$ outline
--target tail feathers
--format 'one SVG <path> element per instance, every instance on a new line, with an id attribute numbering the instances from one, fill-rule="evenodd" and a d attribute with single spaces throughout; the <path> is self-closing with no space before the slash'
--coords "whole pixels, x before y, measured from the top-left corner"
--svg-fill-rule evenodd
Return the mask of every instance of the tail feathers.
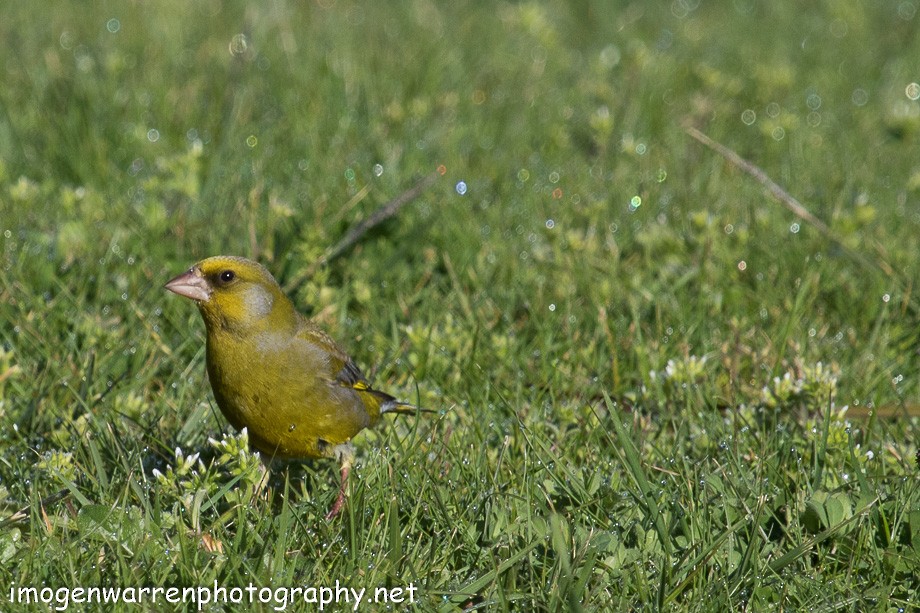
<path id="1" fill-rule="evenodd" d="M 378 416 L 385 413 L 402 414 L 414 414 L 420 412 L 424 412 L 435 413 L 436 411 L 421 408 L 409 403 L 403 402 L 388 394 L 371 388 L 368 388 L 359 392 L 365 396 L 365 406 L 370 410 L 373 415 L 375 409 Z"/>
<path id="2" fill-rule="evenodd" d="M 380 413 L 409 414 L 413 414 L 421 412 L 432 413 L 437 413 L 434 410 L 422 408 L 412 404 L 399 401 L 391 397 L 389 400 L 382 403 L 380 409 Z"/>

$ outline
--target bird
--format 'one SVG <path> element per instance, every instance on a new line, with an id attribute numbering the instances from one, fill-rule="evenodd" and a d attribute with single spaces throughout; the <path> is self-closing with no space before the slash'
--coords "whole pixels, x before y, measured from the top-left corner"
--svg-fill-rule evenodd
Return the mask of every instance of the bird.
<path id="1" fill-rule="evenodd" d="M 332 519 L 342 510 L 347 496 L 347 480 L 356 458 L 351 439 L 361 431 L 377 424 L 384 413 L 414 413 L 422 409 L 373 388 L 347 352 L 313 321 L 299 312 L 269 271 L 259 263 L 242 257 L 223 255 L 205 258 L 165 284 L 165 289 L 196 302 L 206 328 L 206 370 L 216 403 L 231 425 L 238 430 L 247 429 L 251 446 L 260 452 L 264 461 L 330 458 L 339 462 L 341 479 L 338 495 L 325 518 Z"/>

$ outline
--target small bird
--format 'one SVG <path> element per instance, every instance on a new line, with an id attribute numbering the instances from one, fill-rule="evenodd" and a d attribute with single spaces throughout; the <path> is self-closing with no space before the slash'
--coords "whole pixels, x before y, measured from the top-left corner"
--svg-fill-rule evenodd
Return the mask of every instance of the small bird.
<path id="1" fill-rule="evenodd" d="M 355 458 L 351 439 L 363 429 L 374 426 L 384 413 L 413 413 L 419 409 L 372 388 L 356 364 L 336 342 L 308 318 L 299 313 L 268 270 L 254 261 L 234 256 L 216 256 L 202 260 L 164 285 L 165 289 L 195 301 L 206 325 L 206 361 L 208 376 L 218 407 L 236 429 L 248 428 L 250 443 L 268 459 L 335 458 L 341 465 L 341 484 L 337 499 L 326 516 L 329 520 L 340 512 L 345 502 L 347 479 Z"/>

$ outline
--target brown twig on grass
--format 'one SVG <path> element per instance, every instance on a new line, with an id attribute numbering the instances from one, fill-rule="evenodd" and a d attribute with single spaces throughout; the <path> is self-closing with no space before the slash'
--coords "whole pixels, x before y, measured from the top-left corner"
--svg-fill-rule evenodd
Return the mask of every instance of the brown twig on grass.
<path id="1" fill-rule="evenodd" d="M 29 518 L 29 513 L 31 506 L 26 506 L 16 512 L 10 516 L 0 521 L 0 529 L 4 529 L 10 525 L 19 522 L 24 521 Z M 70 495 L 69 490 L 62 489 L 39 500 L 39 507 L 44 515 L 44 507 L 54 504 Z"/>
<path id="2" fill-rule="evenodd" d="M 369 231 L 395 215 L 407 204 L 417 198 L 435 183 L 446 171 L 440 166 L 437 170 L 422 178 L 412 187 L 391 200 L 372 213 L 369 217 L 354 225 L 342 239 L 315 261 L 303 272 L 297 275 L 286 284 L 286 288 L 289 292 L 298 287 L 317 272 L 317 270 L 343 254 L 359 242 L 364 235 Z"/>
<path id="3" fill-rule="evenodd" d="M 808 223 L 826 238 L 838 245 L 847 256 L 864 268 L 880 271 L 897 284 L 903 293 L 902 308 L 915 317 L 920 313 L 920 309 L 913 299 L 911 281 L 898 274 L 888 262 L 880 255 L 873 260 L 847 246 L 833 230 L 809 211 L 795 198 L 769 177 L 762 169 L 743 158 L 732 150 L 709 137 L 694 127 L 686 125 L 685 130 L 691 137 L 719 154 L 730 163 L 758 181 L 782 204 L 799 218 Z M 903 402 L 896 405 L 891 405 L 867 408 L 863 407 L 852 407 L 848 415 L 873 420 L 877 418 L 887 418 L 917 415 L 917 405 L 907 406 Z M 920 464 L 920 452 L 918 452 L 918 464 Z"/>
<path id="4" fill-rule="evenodd" d="M 770 194 L 795 215 L 813 227 L 823 236 L 837 245 L 852 259 L 860 265 L 866 268 L 878 270 L 904 287 L 903 280 L 899 279 L 890 264 L 882 258 L 870 259 L 846 245 L 844 241 L 826 224 L 820 219 L 814 215 L 800 202 L 769 177 L 761 168 L 746 160 L 729 148 L 714 140 L 694 127 L 686 124 L 685 129 L 688 135 L 726 159 L 729 163 L 738 168 L 753 178 L 766 188 Z"/>
<path id="5" fill-rule="evenodd" d="M 403 206 L 415 199 L 431 186 L 443 174 L 440 170 L 436 170 L 418 181 L 415 185 L 387 203 L 378 209 L 366 219 L 351 228 L 347 234 L 314 265 L 323 265 L 338 257 L 359 241 L 364 234 L 384 221 L 396 215 Z"/>

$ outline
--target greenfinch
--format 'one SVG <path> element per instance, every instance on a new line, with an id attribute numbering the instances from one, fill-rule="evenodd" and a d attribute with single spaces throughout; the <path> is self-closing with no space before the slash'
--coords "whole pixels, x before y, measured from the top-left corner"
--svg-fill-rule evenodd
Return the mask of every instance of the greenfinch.
<path id="1" fill-rule="evenodd" d="M 341 465 L 341 484 L 337 498 L 326 518 L 337 516 L 345 503 L 347 479 L 355 458 L 350 440 L 363 429 L 376 425 L 382 414 L 414 412 L 417 408 L 371 387 L 357 365 L 335 341 L 308 318 L 299 313 L 268 270 L 254 261 L 235 256 L 216 256 L 202 260 L 164 285 L 167 290 L 195 301 L 206 325 L 206 368 L 217 406 L 237 430 L 248 429 L 250 443 L 268 459 L 335 458 Z"/>

